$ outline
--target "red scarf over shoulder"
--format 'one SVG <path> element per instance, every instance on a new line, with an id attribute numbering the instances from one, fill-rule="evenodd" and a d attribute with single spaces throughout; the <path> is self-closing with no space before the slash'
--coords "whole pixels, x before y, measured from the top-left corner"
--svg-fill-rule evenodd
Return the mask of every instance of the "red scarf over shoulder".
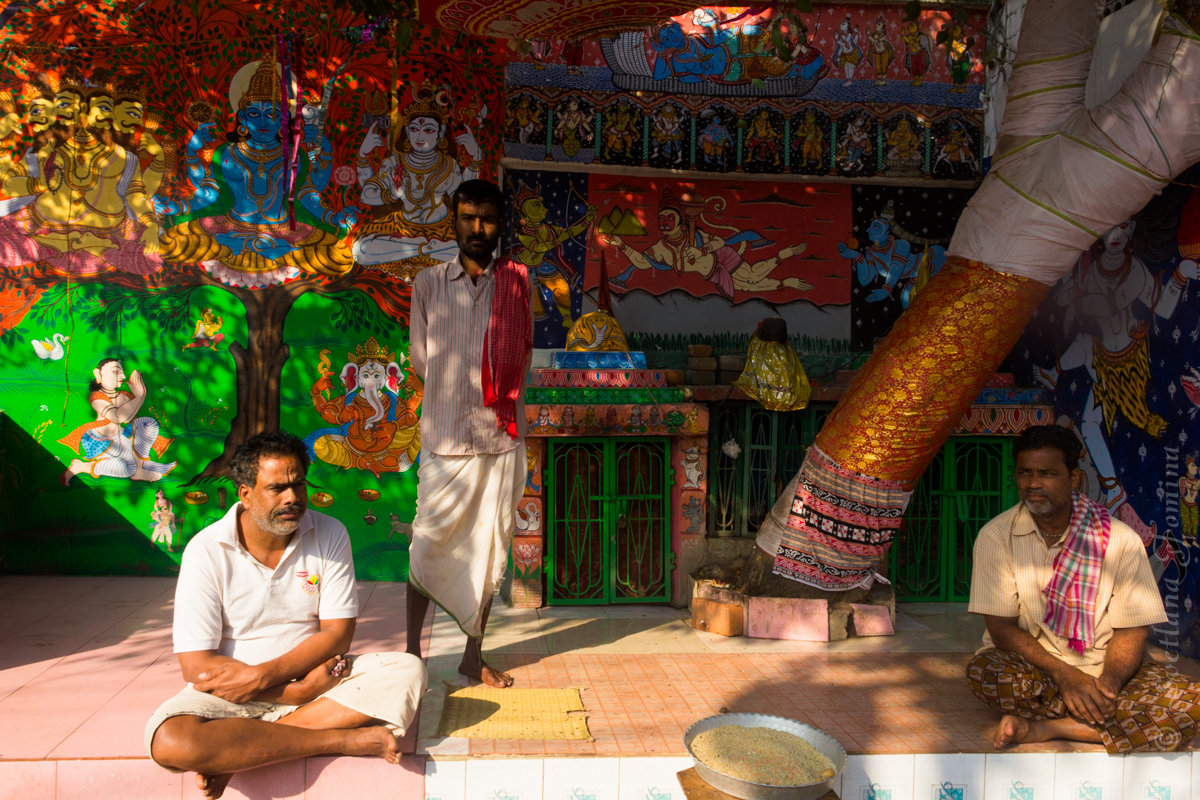
<path id="1" fill-rule="evenodd" d="M 525 383 L 527 366 L 532 347 L 530 292 L 527 267 L 506 257 L 497 261 L 494 268 L 495 286 L 489 322 L 483 345 L 482 381 L 485 406 L 493 408 L 497 416 L 497 426 L 505 429 L 512 438 L 518 438 L 516 422 L 516 402 L 521 396 Z"/>

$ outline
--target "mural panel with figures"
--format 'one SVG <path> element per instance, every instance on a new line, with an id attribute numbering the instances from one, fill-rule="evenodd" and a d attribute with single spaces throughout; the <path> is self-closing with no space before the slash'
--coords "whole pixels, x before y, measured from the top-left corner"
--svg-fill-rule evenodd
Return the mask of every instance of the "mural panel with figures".
<path id="1" fill-rule="evenodd" d="M 1200 360 L 1196 356 L 1200 332 L 1200 198 L 1194 188 L 1200 172 L 1193 167 L 1139 213 L 1109 231 L 1081 256 L 1074 270 L 1053 289 L 1006 364 L 1025 385 L 1041 387 L 1052 394 L 1059 422 L 1074 428 L 1086 444 L 1084 490 L 1140 534 L 1164 597 L 1169 620 L 1154 630 L 1155 639 L 1194 658 L 1200 656 L 1200 586 L 1197 499 L 1200 492 Z"/>
<path id="2" fill-rule="evenodd" d="M 701 181 L 686 183 L 675 180 L 592 175 L 588 195 L 598 214 L 597 234 L 604 251 L 611 288 L 618 292 L 640 289 L 656 295 L 679 289 L 698 297 L 714 295 L 736 303 L 755 298 L 778 304 L 803 299 L 817 305 L 849 303 L 851 286 L 837 250 L 838 237 L 851 226 L 850 186 L 829 184 L 778 184 L 756 181 Z M 600 249 L 590 248 L 585 286 L 598 285 Z"/>
<path id="3" fill-rule="evenodd" d="M 505 174 L 506 202 L 509 216 L 503 248 L 509 256 L 528 267 L 532 274 L 533 290 L 531 297 L 534 326 L 534 346 L 540 348 L 561 348 L 565 346 L 568 331 L 582 313 L 585 252 L 590 246 L 594 248 L 596 209 L 587 199 L 587 176 L 572 173 L 511 170 Z"/>
<path id="4" fill-rule="evenodd" d="M 900 4 L 815 5 L 805 13 L 768 8 L 703 7 L 660 21 L 657 26 L 580 44 L 534 41 L 530 53 L 514 60 L 507 69 L 511 108 L 523 121 L 506 131 L 504 151 L 509 158 L 729 172 L 978 180 L 981 139 L 985 6 L 964 5 L 954 14 L 926 7 L 912 20 Z"/>
<path id="5" fill-rule="evenodd" d="M 333 5 L 282 3 L 266 14 L 258 4 L 202 0 L 181 6 L 154 3 L 107 11 L 43 1 L 16 15 L 0 36 L 5 48 L 0 83 L 0 349 L 11 377 L 0 392 L 6 457 L 0 470 L 5 496 L 31 498 L 29 504 L 7 503 L 0 524 L 5 563 L 14 569 L 169 574 L 185 541 L 236 499 L 222 477 L 229 452 L 263 428 L 283 427 L 306 439 L 312 459 L 313 506 L 332 509 L 350 527 L 359 575 L 401 580 L 406 573 L 406 543 L 392 534 L 413 516 L 421 384 L 407 364 L 407 314 L 412 276 L 458 251 L 445 197 L 466 179 L 496 175 L 504 52 L 494 40 L 450 38 L 418 25 L 375 29 Z M 88 545 L 56 535 L 56 531 L 89 532 Z"/>
<path id="6" fill-rule="evenodd" d="M 945 250 L 958 219 L 970 196 L 969 191 L 857 185 L 853 188 L 854 226 L 835 247 L 852 276 L 852 312 L 855 322 L 851 332 L 852 348 L 870 351 L 888 332 L 901 312 L 906 309 L 927 281 L 940 269 L 946 258 Z"/>

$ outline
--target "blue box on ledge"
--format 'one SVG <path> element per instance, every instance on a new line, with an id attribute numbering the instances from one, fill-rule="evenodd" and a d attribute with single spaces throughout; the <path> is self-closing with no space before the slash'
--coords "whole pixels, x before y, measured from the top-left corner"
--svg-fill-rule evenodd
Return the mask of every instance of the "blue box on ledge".
<path id="1" fill-rule="evenodd" d="M 622 370 L 641 369 L 647 369 L 645 353 L 640 351 L 554 351 L 554 369 L 618 369 Z"/>

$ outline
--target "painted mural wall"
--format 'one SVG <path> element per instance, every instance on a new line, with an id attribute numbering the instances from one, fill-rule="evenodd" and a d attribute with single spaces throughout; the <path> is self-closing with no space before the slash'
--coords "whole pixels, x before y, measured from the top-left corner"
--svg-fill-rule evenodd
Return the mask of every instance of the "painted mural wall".
<path id="1" fill-rule="evenodd" d="M 237 500 L 220 475 L 231 449 L 258 430 L 279 426 L 304 437 L 313 460 L 311 503 L 335 514 L 350 527 L 359 576 L 400 580 L 407 573 L 404 524 L 413 517 L 421 385 L 407 365 L 407 315 L 412 275 L 458 251 L 444 196 L 466 179 L 497 174 L 503 95 L 501 45 L 410 25 L 377 31 L 328 6 L 283 3 L 265 17 L 256 4 L 202 0 L 188 4 L 147 3 L 125 12 L 42 1 L 19 14 L 5 32 L 0 157 L 0 358 L 4 363 L 0 536 L 0 570 L 169 574 L 185 541 Z"/>
<path id="2" fill-rule="evenodd" d="M 1086 490 L 1142 536 L 1167 607 L 1169 621 L 1153 631 L 1158 643 L 1192 657 L 1200 657 L 1200 544 L 1197 539 L 1197 501 L 1200 490 L 1200 306 L 1200 200 L 1195 189 L 1200 170 L 1185 172 L 1145 209 L 1109 233 L 1081 258 L 1070 276 L 1057 284 L 1010 357 L 1009 366 L 1028 385 L 1041 386 L 1052 392 L 1060 423 L 1075 427 L 1086 445 Z"/>
<path id="3" fill-rule="evenodd" d="M 285 3 L 268 18 L 251 3 L 144 4 L 123 12 L 38 0 L 5 28 L 0 102 L 0 353 L 6 379 L 0 390 L 0 570 L 171 574 L 186 541 L 236 500 L 222 473 L 227 453 L 256 430 L 279 426 L 303 436 L 313 457 L 311 501 L 348 524 L 360 578 L 402 579 L 407 572 L 405 530 L 414 510 L 421 386 L 407 366 L 407 312 L 412 276 L 457 251 L 443 196 L 467 178 L 502 178 L 509 201 L 504 248 L 535 272 L 536 346 L 561 347 L 571 323 L 594 307 L 605 274 L 619 320 L 647 343 L 750 333 L 761 318 L 780 314 L 812 348 L 847 362 L 874 343 L 938 267 L 950 230 L 980 172 L 983 11 L 970 11 L 962 23 L 933 10 L 906 21 L 901 5 L 819 6 L 783 31 L 783 51 L 765 33 L 772 18 L 708 7 L 614 39 L 582 43 L 534 42 L 532 54 L 414 24 L 374 28 L 326 6 Z"/>
<path id="4" fill-rule="evenodd" d="M 928 8 L 910 20 L 901 5 L 818 5 L 777 25 L 776 11 L 705 6 L 642 30 L 586 42 L 538 41 L 508 65 L 503 151 L 510 195 L 543 193 L 547 224 L 562 232 L 559 300 L 538 307 L 537 346 L 561 347 L 568 317 L 594 308 L 602 259 L 621 324 L 654 342 L 724 330 L 748 335 L 764 316 L 782 315 L 793 332 L 810 337 L 816 348 L 867 351 L 884 334 L 923 283 L 940 267 L 953 225 L 981 173 L 985 35 L 985 9 L 964 7 L 958 17 Z M 517 213 L 513 223 L 531 230 L 527 214 Z M 544 263 L 540 275 L 557 269 Z"/>

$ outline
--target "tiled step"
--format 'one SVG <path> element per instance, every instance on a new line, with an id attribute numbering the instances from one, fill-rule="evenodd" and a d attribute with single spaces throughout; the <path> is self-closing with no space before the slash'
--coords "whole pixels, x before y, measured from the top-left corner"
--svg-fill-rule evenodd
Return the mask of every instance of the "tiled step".
<path id="1" fill-rule="evenodd" d="M 282 800 L 286 798 L 300 800 L 423 800 L 425 796 L 425 757 L 407 755 L 400 765 L 392 765 L 378 758 L 314 757 L 239 773 L 232 778 L 223 796 L 231 800 Z M 172 773 L 145 759 L 34 760 L 32 761 L 0 761 L 0 800 L 191 800 L 204 797 L 196 787 L 194 773 Z"/>
<path id="2" fill-rule="evenodd" d="M 398 767 L 374 758 L 316 757 L 241 773 L 233 777 L 224 796 L 233 800 L 347 800 L 558 800 L 587 797 L 601 800 L 685 800 L 675 775 L 693 764 L 688 757 L 440 758 L 408 755 Z M 1113 757 L 1101 752 L 1018 752 L 979 754 L 962 753 L 851 755 L 833 788 L 845 800 L 1086 800 L 1200 800 L 1200 757 L 1200 753 L 1146 754 Z M 187 800 L 200 797 L 192 774 L 173 774 L 145 759 L 0 761 L 0 800 L 97 800 L 177 798 Z"/>

